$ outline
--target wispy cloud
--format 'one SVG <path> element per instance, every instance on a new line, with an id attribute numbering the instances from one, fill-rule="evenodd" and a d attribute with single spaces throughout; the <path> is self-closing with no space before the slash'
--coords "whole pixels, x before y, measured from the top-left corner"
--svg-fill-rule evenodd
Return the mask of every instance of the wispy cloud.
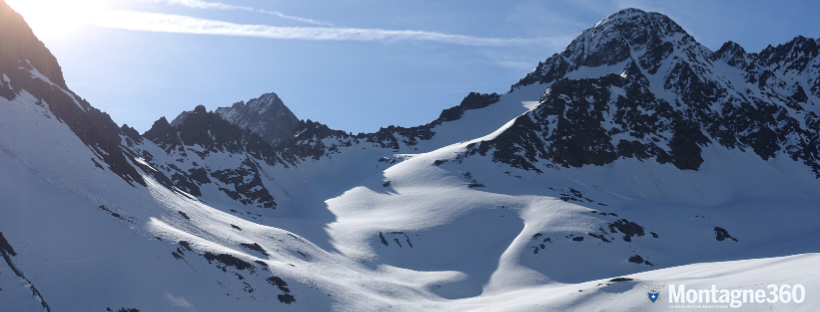
<path id="1" fill-rule="evenodd" d="M 234 10 L 242 10 L 253 11 L 254 9 L 250 7 L 225 4 L 221 3 L 200 1 L 201 0 L 142 0 L 145 1 L 166 3 L 185 6 L 187 7 L 205 9 L 211 9 Z"/>
<path id="2" fill-rule="evenodd" d="M 287 39 L 353 41 L 427 41 L 470 46 L 551 46 L 563 44 L 558 38 L 487 38 L 414 30 L 392 30 L 360 28 L 314 27 L 281 27 L 275 26 L 239 24 L 221 21 L 196 18 L 187 16 L 127 11 L 111 11 L 90 22 L 99 27 L 144 31 L 253 37 L 276 39 Z"/>
<path id="3" fill-rule="evenodd" d="M 259 9 L 260 10 L 255 10 L 258 12 L 271 15 L 277 16 L 281 18 L 293 20 L 307 23 L 317 25 L 333 26 L 333 24 L 325 22 L 317 21 L 312 19 L 299 17 L 295 16 L 286 15 L 280 12 L 276 11 L 272 11 Z"/>
<path id="4" fill-rule="evenodd" d="M 192 8 L 205 9 L 232 10 L 237 10 L 267 14 L 282 18 L 316 25 L 334 26 L 330 23 L 319 21 L 312 19 L 288 15 L 281 12 L 261 9 L 256 9 L 252 7 L 244 6 L 240 6 L 214 2 L 207 2 L 199 0 L 141 0 L 146 1 L 179 5 Z"/>

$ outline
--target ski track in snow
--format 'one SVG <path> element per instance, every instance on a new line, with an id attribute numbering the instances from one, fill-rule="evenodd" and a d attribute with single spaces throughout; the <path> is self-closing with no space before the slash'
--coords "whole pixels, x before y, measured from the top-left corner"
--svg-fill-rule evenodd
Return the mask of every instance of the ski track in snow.
<path id="1" fill-rule="evenodd" d="M 170 191 L 147 177 L 149 188 L 133 188 L 106 171 L 86 172 L 84 161 L 93 154 L 61 124 L 43 116 L 50 114 L 22 95 L 21 100 L 0 103 L 5 111 L 22 110 L 15 119 L 3 119 L 4 129 L 23 129 L 29 122 L 42 124 L 43 133 L 66 133 L 52 138 L 32 132 L 27 135 L 54 141 L 53 146 L 66 146 L 67 153 L 44 153 L 34 145 L 16 145 L 15 132 L 7 131 L 0 145 L 15 155 L 4 154 L 3 167 L 20 172 L 4 176 L 3 185 L 31 184 L 40 189 L 54 189 L 54 196 L 33 200 L 6 188 L 7 207 L 26 205 L 32 211 L 4 210 L 15 220 L 36 220 L 50 224 L 79 218 L 53 211 L 52 206 L 67 205 L 90 220 L 118 230 L 53 228 L 67 240 L 130 246 L 73 250 L 42 244 L 32 251 L 16 242 L 48 242 L 44 232 L 31 237 L 25 225 L 0 222 L 4 234 L 20 253 L 14 259 L 53 306 L 91 307 L 99 301 L 65 289 L 67 284 L 81 283 L 125 307 L 130 302 L 144 308 L 168 309 L 168 300 L 142 301 L 177 293 L 198 309 L 220 305 L 209 300 L 220 287 L 236 281 L 229 272 L 257 279 L 253 286 L 261 295 L 240 297 L 243 309 L 256 310 L 270 303 L 293 309 L 379 310 L 391 307 L 406 310 L 606 310 L 618 303 L 625 310 L 645 308 L 639 283 L 628 283 L 613 293 L 596 285 L 618 276 L 628 276 L 645 283 L 687 282 L 688 287 L 716 280 L 703 272 L 721 272 L 721 287 L 752 287 L 740 282 L 749 274 L 765 282 L 801 283 L 816 288 L 817 266 L 805 266 L 799 271 L 784 269 L 796 261 L 817 261 L 818 254 L 744 261 L 749 269 L 725 273 L 733 264 L 722 261 L 771 255 L 748 250 L 756 244 L 768 243 L 772 233 L 756 234 L 754 229 L 726 225 L 735 213 L 767 213 L 769 205 L 747 202 L 756 196 L 762 199 L 779 194 L 802 194 L 803 199 L 790 199 L 791 205 L 809 206 L 816 198 L 814 179 L 805 173 L 803 181 L 783 180 L 784 176 L 801 176 L 799 163 L 780 157 L 768 162 L 741 152 L 705 148 L 706 168 L 698 175 L 668 166 L 629 160 L 602 167 L 563 169 L 537 176 L 525 171 L 506 169 L 471 157 L 459 163 L 458 156 L 471 141 L 464 141 L 425 153 L 408 155 L 407 159 L 365 178 L 346 181 L 346 191 L 324 201 L 336 219 L 325 228 L 333 249 L 324 250 L 292 233 L 247 220 Z M 611 236 L 612 244 L 591 243 L 586 233 L 617 219 L 592 214 L 589 206 L 634 221 L 659 234 L 666 243 L 656 244 L 648 233 L 633 240 L 634 247 L 624 247 L 619 234 Z M 248 262 L 260 261 L 269 265 L 269 272 L 256 268 L 258 277 L 229 266 L 226 274 L 200 256 L 206 252 L 232 255 Z M 286 279 L 297 301 L 288 306 L 260 293 L 265 286 L 263 272 Z M 704 258 L 674 252 L 674 246 L 696 231 L 675 234 L 691 226 L 701 228 L 704 246 L 677 245 L 686 250 L 708 249 L 713 263 L 689 264 Z M 160 291 L 125 295 L 99 277 L 112 275 L 147 285 L 168 284 Z M 571 185 L 586 197 L 609 206 L 581 205 L 556 199 L 560 194 L 544 195 L 551 186 Z M 712 224 L 724 225 L 744 243 L 723 252 L 710 232 Z M 96 207 L 98 201 L 136 218 L 136 232 Z M 583 277 L 572 277 L 566 268 L 579 266 L 575 259 L 602 257 L 606 260 L 585 264 L 596 268 Z M 194 252 L 184 251 L 187 264 L 168 275 L 169 266 L 184 264 L 168 255 L 179 247 L 178 241 L 188 241 Z M 639 273 L 650 268 L 625 262 L 635 252 L 651 258 L 662 269 Z M 675 225 L 680 218 L 701 213 L 716 221 L 710 225 Z M 532 244 L 535 233 L 555 240 L 535 259 Z M 658 209 L 674 215 L 668 223 L 653 223 L 643 214 Z M 794 236 L 812 235 L 812 221 L 793 225 Z M 245 249 L 239 243 L 258 243 L 270 256 Z M 466 187 L 465 172 L 486 186 L 479 188 Z M 617 183 L 625 172 L 635 175 L 635 186 Z M 814 247 L 784 246 L 778 251 L 807 252 Z M 719 178 L 727 176 L 746 182 L 732 186 L 724 185 Z M 203 283 L 193 294 L 188 288 L 193 279 Z M 692 209 L 653 208 L 671 203 Z M 86 271 L 100 274 L 77 279 L 76 272 Z M 585 236 L 585 241 L 573 242 L 565 235 Z M 484 262 L 456 260 L 465 255 L 469 259 L 486 258 Z M 799 308 L 818 306 L 808 298 Z M 563 253 L 580 254 L 577 258 L 560 259 Z M 749 167 L 770 168 L 764 171 L 748 172 Z M 130 278 L 117 273 L 127 266 Z M 276 176 L 281 175 L 281 168 L 268 168 Z M 443 159 L 450 160 L 437 167 L 432 162 Z M 386 236 L 387 247 L 380 242 L 379 234 Z M 387 193 L 382 181 L 392 181 Z M 95 201 L 82 194 L 95 194 Z M 639 207 L 633 198 L 643 198 Z M 148 275 L 140 280 L 132 274 Z M 804 220 L 813 220 L 809 211 Z M 494 232 L 482 230 L 490 225 Z M 179 216 L 184 211 L 190 220 Z"/>
<path id="2" fill-rule="evenodd" d="M 766 161 L 754 154 L 713 144 L 703 148 L 703 166 L 696 172 L 649 160 L 621 159 L 608 165 L 571 168 L 543 166 L 541 174 L 492 162 L 488 157 L 465 157 L 469 144 L 494 139 L 538 106 L 538 100 L 551 85 L 536 83 L 503 95 L 497 104 L 465 112 L 461 119 L 436 125 L 434 138 L 393 150 L 361 144 L 320 160 L 303 160 L 293 168 L 257 162 L 264 186 L 280 204 L 275 210 L 242 205 L 219 190 L 218 183 L 201 185 L 202 197 L 167 188 L 139 168 L 148 186 L 132 186 L 106 168 L 96 168 L 93 163 L 103 161 L 32 95 L 24 90 L 12 102 L 0 97 L 0 231 L 17 253 L 0 264 L 0 310 L 31 311 L 44 309 L 31 290 L 36 287 L 53 311 L 100 311 L 134 306 L 143 311 L 266 311 L 270 310 L 403 311 L 599 311 L 668 310 L 668 288 L 657 303 L 647 302 L 643 285 L 685 284 L 688 289 L 765 289 L 768 284 L 803 284 L 807 299 L 801 304 L 743 304 L 742 311 L 820 310 L 820 265 L 817 222 L 820 183 L 804 165 L 782 153 Z M 249 155 L 214 152 L 200 160 L 192 155 L 206 150 L 201 146 L 185 146 L 189 159 L 146 140 L 138 148 L 153 155 L 152 164 L 173 164 L 183 171 L 197 168 L 190 159 L 216 170 L 239 168 Z M 626 62 L 594 68 L 581 67 L 564 75 L 571 79 L 593 78 L 612 73 L 621 76 Z M 724 66 L 716 67 L 726 81 L 742 81 L 740 72 Z M 654 93 L 674 103 L 676 97 L 658 84 L 649 84 Z M 159 172 L 146 159 L 135 157 L 133 163 Z M 652 79 L 668 74 L 671 68 L 661 67 Z M 26 279 L 11 278 L 15 267 Z M 35 69 L 31 76 L 49 81 Z M 4 73 L 3 84 L 13 83 Z"/>

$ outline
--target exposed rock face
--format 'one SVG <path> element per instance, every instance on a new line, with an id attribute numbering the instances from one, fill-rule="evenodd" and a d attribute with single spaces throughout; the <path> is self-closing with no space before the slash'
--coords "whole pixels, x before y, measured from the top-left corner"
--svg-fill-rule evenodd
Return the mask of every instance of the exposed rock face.
<path id="1" fill-rule="evenodd" d="M 457 106 L 444 110 L 436 121 L 416 127 L 389 126 L 372 133 L 350 134 L 313 121 L 297 121 L 281 141 L 269 141 L 251 128 L 267 122 L 259 107 L 272 107 L 275 95 L 245 114 L 260 114 L 247 128 L 199 105 L 170 121 L 162 117 L 143 136 L 126 124 L 122 127 L 56 82 L 58 77 L 37 69 L 49 62 L 15 59 L 0 71 L 1 97 L 25 99 L 14 103 L 0 99 L 1 108 L 35 110 L 36 117 L 15 123 L 24 114 L 0 114 L 0 134 L 28 131 L 45 124 L 59 131 L 37 132 L 37 138 L 70 138 L 70 152 L 92 150 L 106 161 L 59 170 L 69 153 L 60 153 L 35 167 L 16 161 L 39 153 L 16 158 L 7 143 L 58 145 L 0 135 L 0 231 L 0 294 L 9 299 L 7 284 L 36 304 L 32 310 L 70 310 L 103 310 L 99 299 L 145 311 L 194 308 L 185 298 L 140 291 L 170 284 L 202 308 L 270 311 L 272 297 L 299 310 L 323 311 L 338 307 L 354 310 L 414 309 L 459 310 L 488 303 L 481 290 L 538 298 L 565 297 L 564 290 L 541 286 L 557 282 L 590 294 L 610 284 L 589 281 L 630 282 L 624 276 L 654 267 L 663 268 L 694 263 L 799 254 L 780 267 L 798 264 L 809 269 L 819 259 L 800 256 L 818 250 L 816 201 L 820 196 L 820 181 L 804 175 L 812 169 L 818 172 L 818 41 L 799 37 L 786 44 L 749 54 L 731 41 L 716 52 L 705 50 L 666 17 L 627 9 L 610 17 L 586 32 L 563 53 L 549 59 L 512 89 L 527 90 L 509 95 L 471 93 Z M 529 175 L 508 166 L 539 172 L 552 168 L 608 165 L 618 161 L 626 165 Z M 524 304 L 571 310 L 579 300 L 562 300 L 568 308 L 549 300 Z M 135 186 L 144 176 L 147 188 L 120 185 L 112 171 Z M 789 157 L 804 162 L 763 163 L 762 159 Z M 664 271 L 646 279 L 661 280 L 684 270 Z M 705 264 L 689 271 L 721 270 L 719 263 Z M 752 265 L 771 272 L 771 260 Z M 586 67 L 596 74 L 579 77 L 577 70 Z M 709 148 L 735 153 L 702 155 Z M 93 178 L 76 178 L 87 170 L 95 170 Z M 545 91 L 537 106 L 528 101 Z M 53 183 L 52 175 L 73 183 Z M 657 246 L 691 246 L 673 250 Z"/>
<path id="2" fill-rule="evenodd" d="M 208 111 L 200 104 L 192 111 L 183 112 L 170 123 L 163 117 L 156 121 L 150 130 L 146 131 L 142 137 L 154 143 L 167 154 L 168 158 L 164 161 L 149 153 L 143 145 L 135 144 L 130 147 L 131 153 L 142 158 L 152 168 L 143 168 L 145 172 L 151 174 L 159 181 L 168 187 L 199 197 L 203 195 L 201 186 L 211 184 L 230 198 L 242 204 L 262 208 L 275 208 L 276 204 L 273 197 L 262 181 L 263 172 L 260 167 L 260 162 L 272 166 L 285 164 L 269 144 L 253 132 L 241 129 L 222 118 L 220 114 Z"/>
<path id="3" fill-rule="evenodd" d="M 510 88 L 514 89 L 535 83 L 550 83 L 565 76 L 568 72 L 583 67 L 613 66 L 634 57 L 637 64 L 651 74 L 655 74 L 662 64 L 663 60 L 677 50 L 685 47 L 693 53 L 709 53 L 708 49 L 701 46 L 676 23 L 664 15 L 656 13 L 646 13 L 637 9 L 626 9 L 607 17 L 591 28 L 584 31 L 561 52 L 538 64 L 535 70 Z"/>
<path id="4" fill-rule="evenodd" d="M 669 163 L 682 170 L 698 170 L 703 163 L 702 148 L 713 144 L 755 153 L 765 160 L 782 155 L 802 161 L 820 177 L 818 142 L 820 87 L 819 40 L 800 37 L 777 47 L 768 47 L 759 53 L 748 53 L 735 43 L 729 41 L 715 53 L 701 45 L 672 20 L 662 14 L 626 9 L 610 16 L 584 32 L 563 51 L 538 64 L 536 69 L 511 87 L 512 91 L 534 84 L 543 84 L 546 91 L 535 109 L 516 119 L 513 125 L 494 139 L 474 145 L 469 154 L 491 155 L 495 161 L 538 172 L 555 165 L 564 166 L 604 165 L 621 158 L 651 159 L 663 164 Z M 381 148 L 397 150 L 431 138 L 436 135 L 436 126 L 448 121 L 458 120 L 465 110 L 482 108 L 498 101 L 498 95 L 470 93 L 459 106 L 444 110 L 438 119 L 426 125 L 409 128 L 391 126 L 374 133 L 354 135 L 332 130 L 321 124 L 312 122 L 300 124 L 297 137 L 277 147 L 283 157 L 291 162 L 330 155 L 346 147 L 370 143 Z M 615 73 L 595 78 L 573 79 L 570 73 L 587 68 Z"/>
<path id="5" fill-rule="evenodd" d="M 473 109 L 478 109 L 486 107 L 499 101 L 499 95 L 495 93 L 491 94 L 484 94 L 472 92 L 465 97 L 461 103 L 457 106 L 443 110 L 439 118 L 435 122 L 451 121 L 460 119 L 464 112 L 465 111 Z"/>
<path id="6" fill-rule="evenodd" d="M 418 144 L 421 140 L 429 140 L 435 135 L 434 128 L 442 123 L 460 119 L 465 111 L 483 108 L 498 102 L 499 94 L 471 93 L 457 106 L 444 110 L 439 118 L 428 124 L 410 128 L 390 126 L 373 133 L 362 133 L 355 135 L 330 128 L 323 124 L 309 120 L 298 120 L 274 93 L 269 93 L 245 103 L 239 102 L 228 108 L 223 107 L 208 113 L 204 106 L 198 106 L 192 111 L 183 112 L 170 122 L 162 116 L 142 137 L 156 144 L 173 161 L 166 163 L 158 160 L 139 144 L 139 139 L 128 136 L 133 132 L 124 127 L 131 154 L 141 157 L 152 167 L 143 169 L 166 186 L 201 198 L 203 185 L 216 184 L 219 190 L 241 204 L 263 208 L 275 208 L 276 202 L 262 181 L 276 178 L 265 175 L 258 162 L 263 162 L 271 166 L 295 166 L 303 161 L 317 160 L 342 152 L 346 148 L 370 147 L 392 151 Z M 228 163 L 213 164 L 214 160 L 225 155 L 245 159 Z"/>
<path id="7" fill-rule="evenodd" d="M 176 150 L 180 152 L 182 156 L 186 156 L 181 140 L 175 128 L 171 126 L 165 117 L 160 117 L 153 125 L 150 129 L 143 134 L 143 137 L 153 142 L 163 149 L 167 153 L 171 153 Z"/>
<path id="8" fill-rule="evenodd" d="M 197 145 L 203 147 L 203 151 L 194 151 L 201 159 L 213 152 L 219 152 L 238 153 L 245 152 L 271 165 L 277 163 L 277 156 L 272 152 L 272 148 L 253 132 L 245 131 L 223 119 L 220 115 L 212 112 L 207 112 L 204 106 L 199 105 L 191 112 L 184 112 L 188 117 L 171 126 L 178 130 L 179 138 L 184 145 L 190 146 Z"/>
<path id="9" fill-rule="evenodd" d="M 42 295 L 26 276 L 18 269 L 11 257 L 19 256 L 0 231 L 0 256 L 15 275 L 27 284 L 26 287 L 30 289 L 31 295 L 37 299 L 44 311 L 50 312 L 51 310 L 49 306 L 44 299 Z M 10 299 L 6 296 L 6 300 Z"/>
<path id="10" fill-rule="evenodd" d="M 274 93 L 267 93 L 246 103 L 242 102 L 238 102 L 229 107 L 221 107 L 216 110 L 224 119 L 242 129 L 250 131 L 258 135 L 266 142 L 272 146 L 276 146 L 280 143 L 293 137 L 300 120 L 289 110 L 278 96 Z"/>
<path id="11" fill-rule="evenodd" d="M 712 52 L 698 43 L 679 26 L 663 15 L 628 8 L 609 17 L 585 31 L 562 52 L 540 63 L 536 69 L 511 89 L 537 83 L 549 85 L 537 108 L 517 118 L 513 126 L 494 139 L 473 145 L 470 154 L 492 155 L 493 159 L 520 168 L 537 171 L 555 164 L 563 166 L 605 165 L 621 157 L 655 160 L 660 163 L 670 163 L 682 170 L 698 170 L 703 161 L 702 147 L 715 143 L 731 149 L 750 150 L 765 160 L 782 155 L 802 161 L 820 177 L 820 163 L 818 156 L 818 97 L 820 89 L 820 65 L 817 40 L 798 37 L 785 44 L 767 48 L 759 53 L 747 53 L 735 43 L 727 42 L 718 52 Z M 611 74 L 591 79 L 568 79 L 563 76 L 574 68 L 615 66 L 620 75 Z"/>
<path id="12" fill-rule="evenodd" d="M 129 183 L 145 184 L 144 180 L 126 158 L 119 146 L 121 141 L 120 127 L 112 121 L 109 115 L 95 108 L 67 88 L 59 65 L 56 59 L 44 45 L 36 37 L 20 15 L 11 9 L 4 1 L 0 1 L 0 95 L 10 101 L 17 97 L 24 90 L 47 104 L 50 110 L 60 121 L 64 123 L 101 159 L 107 164 L 108 168 Z"/>
<path id="13" fill-rule="evenodd" d="M 628 8 L 610 16 L 584 32 L 561 52 L 540 63 L 535 70 L 510 88 L 514 90 L 541 83 L 546 90 L 537 107 L 517 119 L 494 139 L 471 145 L 467 155 L 491 155 L 494 161 L 537 172 L 553 166 L 575 167 L 608 164 L 622 157 L 669 163 L 682 170 L 698 170 L 704 161 L 701 149 L 712 144 L 753 152 L 765 160 L 783 155 L 803 162 L 820 177 L 820 118 L 815 104 L 820 100 L 820 41 L 799 36 L 787 43 L 752 54 L 730 41 L 715 52 L 705 48 L 667 16 Z M 379 148 L 389 151 L 410 150 L 420 142 L 433 139 L 441 124 L 461 119 L 466 111 L 485 108 L 499 101 L 500 94 L 469 93 L 459 105 L 443 110 L 438 119 L 417 127 L 388 126 L 373 133 L 350 134 L 310 120 L 300 121 L 274 92 L 210 112 L 201 106 L 181 114 L 171 122 L 162 117 L 142 137 L 128 126 L 118 127 L 110 118 L 67 89 L 56 60 L 17 14 L 2 3 L 0 72 L 0 95 L 11 100 L 24 89 L 47 103 L 52 112 L 105 161 L 108 168 L 130 182 L 145 183 L 125 154 L 143 159 L 163 170 L 148 173 L 167 186 L 200 197 L 202 184 L 220 183 L 219 189 L 241 203 L 273 208 L 275 203 L 259 177 L 264 174 L 257 164 L 292 166 L 306 160 L 317 160 L 351 148 Z M 145 138 L 158 145 L 173 162 L 197 164 L 187 168 L 154 162 L 154 155 L 140 147 Z M 613 74 L 577 80 L 566 75 L 583 68 L 608 68 Z M 239 159 L 232 167 L 209 168 L 205 165 L 213 154 L 226 154 Z"/>
<path id="14" fill-rule="evenodd" d="M 29 66 L 36 68 L 44 76 L 57 86 L 64 89 L 68 89 L 64 80 L 61 68 L 56 59 L 45 46 L 41 41 L 37 39 L 30 28 L 24 20 L 22 16 L 9 7 L 4 1 L 0 1 L 0 72 L 10 75 L 18 70 L 19 66 L 27 66 L 20 63 L 25 63 Z"/>

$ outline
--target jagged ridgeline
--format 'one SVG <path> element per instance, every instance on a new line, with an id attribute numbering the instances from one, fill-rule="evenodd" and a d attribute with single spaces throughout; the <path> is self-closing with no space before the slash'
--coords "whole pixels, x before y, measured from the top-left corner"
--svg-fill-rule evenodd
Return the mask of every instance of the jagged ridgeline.
<path id="1" fill-rule="evenodd" d="M 152 127 L 141 136 L 130 137 L 128 143 L 131 154 L 141 157 L 141 162 L 136 163 L 146 172 L 151 174 L 166 187 L 179 191 L 188 196 L 202 197 L 203 192 L 200 188 L 204 185 L 211 185 L 230 198 L 243 204 L 264 208 L 275 208 L 276 204 L 273 197 L 262 181 L 264 174 L 261 163 L 268 166 L 287 165 L 278 156 L 268 142 L 255 133 L 241 128 L 223 119 L 219 113 L 209 112 L 200 104 L 192 111 L 184 112 L 170 123 L 163 117 L 156 121 Z M 151 147 L 144 144 L 142 137 L 159 146 L 161 155 L 155 155 L 150 151 Z M 125 132 L 135 135 L 136 131 Z"/>
<path id="2" fill-rule="evenodd" d="M 737 43 L 727 42 L 716 53 L 699 44 L 677 24 L 664 15 L 628 9 L 611 16 L 585 31 L 563 51 L 538 64 L 535 70 L 512 87 L 511 91 L 533 84 L 549 85 L 537 108 L 517 118 L 514 124 L 495 139 L 473 144 L 470 154 L 492 155 L 495 161 L 538 172 L 553 165 L 578 167 L 586 165 L 604 165 L 622 158 L 653 159 L 660 163 L 670 163 L 682 170 L 698 170 L 703 162 L 702 147 L 713 144 L 755 153 L 765 160 L 775 157 L 787 157 L 804 162 L 820 178 L 820 164 L 818 160 L 818 100 L 820 93 L 820 62 L 818 55 L 818 40 L 799 37 L 776 47 L 769 46 L 759 53 L 746 53 Z M 597 78 L 569 79 L 566 74 L 586 68 L 609 68 L 610 73 Z"/>
<path id="3" fill-rule="evenodd" d="M 574 167 L 608 164 L 625 157 L 670 164 L 681 170 L 698 170 L 704 162 L 703 148 L 714 145 L 755 153 L 765 160 L 783 156 L 801 161 L 820 178 L 818 141 L 820 124 L 817 103 L 820 98 L 820 61 L 818 57 L 818 40 L 801 37 L 757 53 L 749 53 L 730 41 L 714 52 L 701 45 L 681 27 L 663 14 L 627 9 L 607 17 L 572 41 L 563 51 L 539 63 L 533 71 L 511 87 L 507 95 L 470 93 L 459 105 L 443 110 L 436 120 L 417 127 L 387 126 L 373 133 L 350 134 L 311 120 L 299 120 L 276 94 L 270 93 L 209 112 L 202 106 L 179 115 L 171 122 L 162 117 L 142 136 L 129 126 L 118 127 L 110 118 L 67 89 L 58 62 L 18 16 L 4 5 L 0 69 L 14 84 L 2 84 L 0 95 L 11 100 L 24 89 L 44 101 L 55 115 L 72 129 L 112 170 L 127 181 L 145 185 L 137 166 L 166 186 L 196 197 L 202 196 L 202 185 L 215 183 L 220 191 L 243 204 L 271 208 L 277 205 L 262 179 L 273 179 L 260 164 L 289 168 L 358 149 L 381 149 L 389 153 L 422 153 L 456 142 L 433 139 L 445 132 L 465 127 L 464 114 L 485 109 L 527 88 L 544 90 L 538 104 L 493 138 L 471 144 L 465 156 L 490 156 L 493 161 L 540 173 L 553 166 Z M 144 144 L 144 139 L 157 145 L 166 160 Z M 226 155 L 237 162 L 215 161 Z M 421 141 L 436 142 L 419 150 Z M 37 71 L 44 79 L 33 77 L 30 71 Z M 140 157 L 143 162 L 129 161 Z"/>
<path id="4" fill-rule="evenodd" d="M 479 308 L 514 311 L 550 307 L 559 311 L 604 306 L 633 311 L 645 299 L 611 293 L 643 292 L 641 284 L 668 284 L 670 275 L 698 284 L 714 284 L 715 275 L 729 289 L 748 287 L 748 275 L 818 289 L 817 249 L 818 147 L 820 88 L 818 40 L 801 37 L 754 54 L 729 41 L 715 52 L 704 47 L 666 16 L 630 9 L 611 15 L 580 35 L 560 53 L 546 59 L 504 94 L 471 93 L 428 124 L 412 127 L 388 126 L 371 133 L 352 134 L 312 120 L 299 120 L 275 93 L 212 110 L 192 102 L 189 111 L 158 119 L 147 132 L 118 124 L 67 89 L 57 62 L 20 17 L 0 0 L 0 201 L 0 310 L 155 311 L 175 310 L 266 311 L 273 309 L 324 311 L 335 309 L 362 311 L 407 310 L 461 311 Z M 800 307 L 812 309 L 818 304 L 807 299 Z"/>
<path id="5" fill-rule="evenodd" d="M 669 163 L 682 170 L 698 170 L 703 162 L 702 148 L 713 144 L 755 153 L 765 160 L 780 156 L 800 160 L 819 176 L 818 151 L 818 108 L 815 104 L 820 96 L 820 62 L 818 58 L 818 40 L 800 36 L 782 45 L 770 46 L 758 53 L 746 53 L 737 43 L 727 42 L 715 53 L 703 46 L 672 20 L 661 14 L 628 9 L 608 17 L 584 32 L 563 51 L 538 64 L 535 70 L 510 88 L 511 92 L 533 85 L 541 85 L 546 89 L 535 109 L 517 118 L 512 126 L 494 139 L 474 144 L 468 154 L 491 155 L 494 161 L 538 172 L 555 165 L 569 167 L 609 164 L 620 158 L 652 159 L 663 164 Z M 391 126 L 374 133 L 353 135 L 311 121 L 298 123 L 294 132 L 300 135 L 279 144 L 277 150 L 291 163 L 304 159 L 317 159 L 337 152 L 342 148 L 364 143 L 372 143 L 381 148 L 400 150 L 436 136 L 436 125 L 460 119 L 465 110 L 484 108 L 499 100 L 500 95 L 471 93 L 460 105 L 444 110 L 439 118 L 429 124 L 410 128 Z M 575 78 L 577 72 L 594 69 L 602 73 L 600 77 Z"/>
<path id="6" fill-rule="evenodd" d="M 236 103 L 229 107 L 221 107 L 214 111 L 223 117 L 226 120 L 242 129 L 250 131 L 258 135 L 273 147 L 284 141 L 290 140 L 298 129 L 305 127 L 299 125 L 299 121 L 296 117 L 275 93 L 262 94 L 259 98 L 250 100 L 247 104 L 242 101 Z"/>
<path id="7" fill-rule="evenodd" d="M 93 107 L 86 101 L 69 90 L 63 77 L 62 70 L 56 59 L 40 40 L 34 34 L 22 17 L 8 6 L 4 1 L 0 1 L 0 70 L 3 80 L 0 84 L 0 95 L 11 102 L 23 92 L 32 94 L 56 116 L 58 120 L 64 123 L 102 160 L 107 164 L 108 168 L 129 183 L 136 183 L 144 186 L 145 182 L 126 157 L 120 147 L 120 129 L 109 115 Z"/>
<path id="8" fill-rule="evenodd" d="M 268 93 L 247 102 L 239 102 L 229 107 L 222 107 L 210 112 L 200 105 L 193 110 L 183 112 L 170 122 L 164 117 L 156 121 L 151 129 L 140 135 L 133 129 L 123 125 L 127 153 L 141 159 L 136 164 L 165 186 L 188 196 L 203 197 L 203 185 L 210 185 L 242 204 L 266 208 L 276 208 L 276 202 L 263 180 L 271 181 L 277 178 L 266 173 L 271 167 L 280 166 L 287 168 L 296 167 L 302 162 L 322 159 L 341 152 L 345 149 L 363 146 L 391 152 L 414 146 L 421 140 L 429 140 L 436 134 L 435 128 L 443 123 L 459 120 L 465 111 L 483 108 L 499 101 L 500 95 L 471 93 L 457 106 L 444 110 L 439 118 L 432 122 L 421 126 L 409 128 L 390 126 L 373 133 L 360 133 L 355 135 L 339 130 L 334 130 L 323 124 L 309 120 L 298 120 L 275 93 Z M 160 156 L 145 143 L 146 139 L 161 149 Z"/>

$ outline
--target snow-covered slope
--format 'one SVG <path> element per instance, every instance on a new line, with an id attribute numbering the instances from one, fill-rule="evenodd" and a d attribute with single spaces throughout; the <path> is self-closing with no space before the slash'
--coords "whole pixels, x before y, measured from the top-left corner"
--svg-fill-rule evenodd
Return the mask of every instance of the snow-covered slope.
<path id="1" fill-rule="evenodd" d="M 504 95 L 472 93 L 431 123 L 413 128 L 387 127 L 375 133 L 353 135 L 310 121 L 298 121 L 274 94 L 210 113 L 201 105 L 170 122 L 163 118 L 142 135 L 126 125 L 120 126 L 68 90 L 55 59 L 29 31 L 23 20 L 0 1 L 0 60 L 0 310 L 19 311 L 236 311 L 296 310 L 301 311 L 467 311 L 668 310 L 673 303 L 669 291 L 673 284 L 691 289 L 765 289 L 770 285 L 802 285 L 806 292 L 801 303 L 742 303 L 743 310 L 818 310 L 820 298 L 812 295 L 820 285 L 820 226 L 816 104 L 820 79 L 817 40 L 801 38 L 751 54 L 731 42 L 711 53 L 664 15 L 628 9 L 608 17 L 582 34 L 561 53 L 548 58 Z M 650 303 L 644 285 L 666 285 L 658 302 Z"/>

